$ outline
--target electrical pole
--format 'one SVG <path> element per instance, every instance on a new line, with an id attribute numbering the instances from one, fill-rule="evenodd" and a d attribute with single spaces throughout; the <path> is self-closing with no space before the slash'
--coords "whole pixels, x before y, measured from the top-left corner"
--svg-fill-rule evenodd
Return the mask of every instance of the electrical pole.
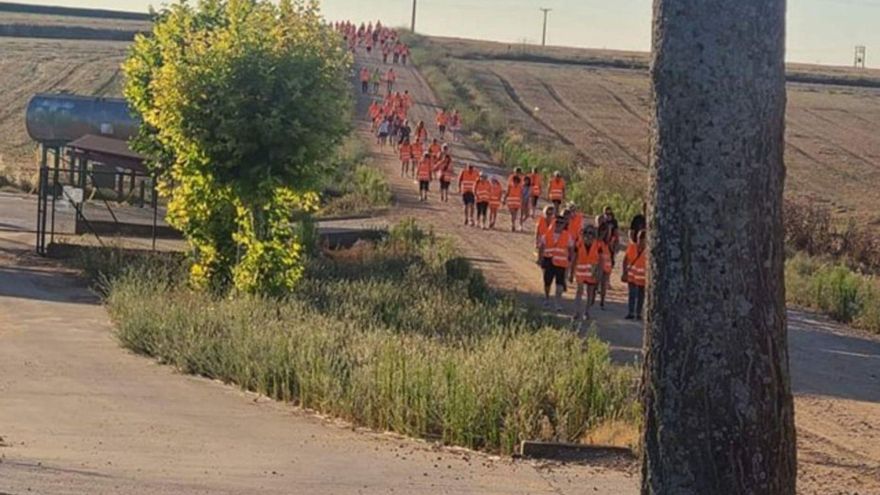
<path id="1" fill-rule="evenodd" d="M 416 18 L 416 14 L 417 0 L 413 0 L 412 11 L 411 26 L 411 30 L 414 34 L 415 32 Z"/>
<path id="2" fill-rule="evenodd" d="M 543 21 L 542 44 L 542 46 L 546 46 L 547 21 L 548 13 L 553 9 L 547 8 L 539 8 L 540 11 L 542 11 L 544 16 Z"/>

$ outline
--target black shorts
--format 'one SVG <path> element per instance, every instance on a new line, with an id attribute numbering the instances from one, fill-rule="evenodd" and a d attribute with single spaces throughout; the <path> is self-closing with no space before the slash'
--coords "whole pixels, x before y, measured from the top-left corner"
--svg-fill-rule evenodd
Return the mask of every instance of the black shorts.
<path id="1" fill-rule="evenodd" d="M 442 134 L 446 132 L 446 126 L 444 125 L 440 125 L 439 128 L 439 132 Z"/>
<path id="2" fill-rule="evenodd" d="M 544 269 L 544 275 L 543 277 L 545 286 L 550 286 L 555 281 L 557 287 L 566 288 L 566 282 L 565 278 L 566 274 L 566 269 L 561 267 L 556 266 L 549 262 L 549 258 L 545 258 L 545 262 L 543 263 Z"/>
<path id="3" fill-rule="evenodd" d="M 475 194 L 472 192 L 465 192 L 462 196 L 464 204 L 467 205 L 473 205 L 475 202 Z"/>
<path id="4" fill-rule="evenodd" d="M 478 202 L 477 204 L 476 202 L 477 213 L 478 215 L 483 216 L 487 214 L 489 203 L 487 202 Z"/>
<path id="5" fill-rule="evenodd" d="M 430 181 L 424 180 L 420 180 L 419 183 L 419 190 L 422 191 L 429 191 L 429 189 Z"/>
<path id="6" fill-rule="evenodd" d="M 539 198 L 539 196 L 532 196 L 531 199 L 531 204 L 533 208 L 536 208 L 538 204 Z"/>
<path id="7" fill-rule="evenodd" d="M 440 189 L 443 190 L 447 190 L 450 188 L 450 184 L 452 184 L 448 181 L 442 180 L 440 180 Z"/>

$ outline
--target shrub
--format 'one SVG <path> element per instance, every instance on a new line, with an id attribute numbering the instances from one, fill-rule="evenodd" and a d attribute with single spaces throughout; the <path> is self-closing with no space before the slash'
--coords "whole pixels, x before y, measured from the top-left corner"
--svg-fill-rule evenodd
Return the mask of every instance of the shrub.
<path id="1" fill-rule="evenodd" d="M 836 320 L 875 332 L 880 332 L 880 286 L 874 277 L 859 274 L 842 264 L 810 257 L 803 254 L 797 254 L 786 262 L 785 278 L 788 301 L 822 311 Z"/>

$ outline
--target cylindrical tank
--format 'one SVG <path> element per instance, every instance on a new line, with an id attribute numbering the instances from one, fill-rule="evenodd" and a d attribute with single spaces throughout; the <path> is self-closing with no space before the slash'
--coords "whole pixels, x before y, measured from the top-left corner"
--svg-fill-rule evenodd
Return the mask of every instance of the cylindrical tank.
<path id="1" fill-rule="evenodd" d="M 29 136 L 36 141 L 45 143 L 64 144 L 89 134 L 100 135 L 123 140 L 127 140 L 136 134 L 140 123 L 133 117 L 125 100 L 121 99 L 83 96 L 68 94 L 37 94 L 29 101 L 26 112 L 26 125 Z"/>

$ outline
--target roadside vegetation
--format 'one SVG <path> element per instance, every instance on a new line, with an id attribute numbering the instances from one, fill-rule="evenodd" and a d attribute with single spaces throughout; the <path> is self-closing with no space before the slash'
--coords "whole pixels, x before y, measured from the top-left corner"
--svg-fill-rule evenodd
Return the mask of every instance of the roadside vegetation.
<path id="1" fill-rule="evenodd" d="M 852 221 L 842 225 L 835 224 L 830 211 L 826 208 L 795 201 L 785 201 L 785 241 L 789 253 L 786 265 L 786 285 L 788 301 L 797 305 L 821 311 L 836 320 L 871 332 L 880 333 L 880 245 L 880 240 L 874 233 Z"/>
<path id="2" fill-rule="evenodd" d="M 585 340 L 566 329 L 524 310 L 511 298 L 492 291 L 466 260 L 455 257 L 452 245 L 408 221 L 396 226 L 385 241 L 315 256 L 306 263 L 306 276 L 288 296 L 280 299 L 237 293 L 223 297 L 189 287 L 183 259 L 168 255 L 137 259 L 125 253 L 96 252 L 79 260 L 88 275 L 99 282 L 123 345 L 186 372 L 213 378 L 365 426 L 492 452 L 511 453 L 519 440 L 536 439 L 575 442 L 607 424 L 634 424 L 637 417 L 636 370 L 611 364 L 608 345 L 592 336 Z"/>
<path id="3" fill-rule="evenodd" d="M 372 165 L 368 145 L 361 139 L 352 134 L 340 147 L 328 168 L 328 175 L 321 180 L 322 204 L 317 214 L 320 217 L 334 217 L 354 215 L 369 215 L 378 213 L 390 207 L 392 198 L 390 185 L 382 172 L 376 167 Z"/>

